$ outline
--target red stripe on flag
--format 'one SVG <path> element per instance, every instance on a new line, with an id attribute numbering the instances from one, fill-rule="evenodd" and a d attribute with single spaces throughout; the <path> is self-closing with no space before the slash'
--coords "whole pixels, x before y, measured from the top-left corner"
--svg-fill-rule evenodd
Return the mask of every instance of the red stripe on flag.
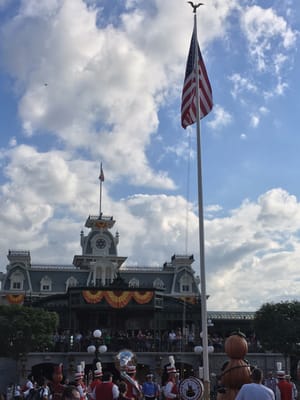
<path id="1" fill-rule="evenodd" d="M 195 51 L 196 47 L 195 45 L 197 38 L 195 28 L 192 35 L 192 37 L 187 61 L 185 77 L 182 93 L 181 116 L 181 122 L 183 129 L 196 122 L 197 116 L 197 105 L 196 82 L 196 75 L 195 64 L 196 56 Z M 211 111 L 213 106 L 212 91 L 205 65 L 197 41 L 198 57 L 199 79 L 199 97 L 198 104 L 200 104 L 199 111 L 200 109 L 200 119 L 206 116 Z"/>

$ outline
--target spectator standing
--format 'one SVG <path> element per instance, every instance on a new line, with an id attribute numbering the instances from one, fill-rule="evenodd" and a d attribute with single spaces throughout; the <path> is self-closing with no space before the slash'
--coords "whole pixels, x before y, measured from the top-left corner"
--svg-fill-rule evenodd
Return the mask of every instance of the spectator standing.
<path id="1" fill-rule="evenodd" d="M 265 380 L 264 381 L 264 385 L 269 388 L 276 394 L 277 381 L 275 377 L 274 376 L 273 371 L 269 371 Z"/>
<path id="2" fill-rule="evenodd" d="M 235 400 L 275 400 L 275 396 L 273 391 L 269 388 L 262 384 L 263 380 L 263 375 L 262 370 L 258 368 L 254 368 L 251 375 L 252 383 L 246 384 L 243 385 L 236 396 Z"/>
<path id="3" fill-rule="evenodd" d="M 27 378 L 27 381 L 24 388 L 23 389 L 23 396 L 26 400 L 26 398 L 29 394 L 32 389 L 34 389 L 33 379 L 33 375 L 31 374 L 29 374 Z"/>

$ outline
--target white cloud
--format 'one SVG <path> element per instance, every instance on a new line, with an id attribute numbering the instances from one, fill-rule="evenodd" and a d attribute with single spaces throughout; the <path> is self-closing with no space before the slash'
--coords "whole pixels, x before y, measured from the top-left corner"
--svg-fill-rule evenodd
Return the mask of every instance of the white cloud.
<path id="1" fill-rule="evenodd" d="M 287 21 L 281 16 L 277 15 L 275 11 L 271 8 L 265 9 L 255 4 L 254 6 L 248 7 L 245 12 L 241 15 L 241 26 L 249 43 L 250 53 L 255 61 L 259 71 L 263 71 L 267 69 L 273 69 L 274 67 L 277 73 L 280 66 L 288 58 L 280 51 L 287 51 L 295 45 L 297 36 L 297 32 L 292 30 L 288 25 Z"/>
<path id="2" fill-rule="evenodd" d="M 20 96 L 19 111 L 24 130 L 28 136 L 46 133 L 54 135 L 69 149 L 84 149 L 95 159 L 102 159 L 110 169 L 112 177 L 126 177 L 131 184 L 157 187 L 163 189 L 173 189 L 177 187 L 165 171 L 159 172 L 153 171 L 147 156 L 147 149 L 158 129 L 158 109 L 170 100 L 169 91 L 177 91 L 178 97 L 192 28 L 192 11 L 189 5 L 174 3 L 171 8 L 167 1 L 158 1 L 149 6 L 141 7 L 135 2 L 128 3 L 117 24 L 104 25 L 106 20 L 103 9 L 88 6 L 83 0 L 50 1 L 45 3 L 34 0 L 23 0 L 17 16 L 7 21 L 2 28 L 2 45 L 3 61 L 7 70 L 15 80 Z M 205 16 L 198 30 L 204 50 L 208 42 L 223 35 L 227 27 L 226 21 L 231 12 L 236 8 L 236 0 L 225 2 L 215 0 L 201 11 Z M 97 26 L 97 18 L 104 23 Z"/>
<path id="3" fill-rule="evenodd" d="M 253 114 L 252 114 L 250 118 L 250 125 L 255 128 L 258 126 L 260 121 L 260 117 L 256 114 L 257 115 Z"/>
<path id="4" fill-rule="evenodd" d="M 246 91 L 249 92 L 253 92 L 253 93 L 257 92 L 257 86 L 248 78 L 242 77 L 239 73 L 235 73 L 230 76 L 229 75 L 229 79 L 233 84 L 233 88 L 231 92 L 232 96 L 236 98 L 242 93 Z"/>
<path id="5" fill-rule="evenodd" d="M 254 310 L 267 301 L 299 297 L 299 286 L 295 280 L 298 276 L 298 267 L 300 259 L 300 204 L 296 197 L 281 189 L 273 189 L 263 194 L 255 201 L 246 200 L 237 208 L 226 214 L 221 205 L 214 204 L 206 206 L 205 235 L 206 242 L 207 290 L 209 296 L 208 309 Z M 97 178 L 90 179 L 97 166 L 92 162 L 70 159 L 70 153 L 55 151 L 40 153 L 26 145 L 10 149 L 6 155 L 7 163 L 5 171 L 10 182 L 2 186 L 0 201 L 1 210 L 0 229 L 7 234 L 0 236 L 0 248 L 5 249 L 23 249 L 31 251 L 32 262 L 71 263 L 74 255 L 81 253 L 79 242 L 81 229 L 88 214 L 96 214 L 99 206 Z M 103 210 L 106 215 L 114 215 L 116 222 L 114 229 L 120 231 L 119 255 L 128 257 L 128 264 L 147 265 L 161 265 L 176 253 L 194 254 L 196 274 L 199 274 L 198 225 L 197 208 L 179 196 L 137 194 L 116 202 L 109 196 L 109 183 L 105 182 L 103 196 Z M 283 283 L 289 287 L 290 293 L 283 290 Z"/>
<path id="6" fill-rule="evenodd" d="M 207 121 L 207 125 L 216 130 L 216 129 L 220 129 L 225 126 L 229 125 L 232 121 L 232 115 L 228 112 L 222 107 L 220 105 L 216 104 L 213 109 L 213 119 L 208 122 Z"/>

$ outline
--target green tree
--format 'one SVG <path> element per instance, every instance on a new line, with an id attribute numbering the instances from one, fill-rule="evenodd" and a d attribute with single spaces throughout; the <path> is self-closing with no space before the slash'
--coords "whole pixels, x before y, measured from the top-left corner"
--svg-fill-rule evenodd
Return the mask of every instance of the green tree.
<path id="1" fill-rule="evenodd" d="M 300 353 L 300 302 L 296 301 L 289 302 L 271 303 L 266 303 L 256 312 L 254 322 L 255 331 L 264 349 L 270 351 L 279 352 L 286 355 L 299 357 Z"/>
<path id="2" fill-rule="evenodd" d="M 4 306 L 0 306 L 0 356 L 12 357 L 16 359 L 22 354 L 37 351 L 50 351 L 53 345 L 52 337 L 58 325 L 58 315 L 53 312 L 49 312 L 42 309 L 27 307 L 16 305 Z"/>

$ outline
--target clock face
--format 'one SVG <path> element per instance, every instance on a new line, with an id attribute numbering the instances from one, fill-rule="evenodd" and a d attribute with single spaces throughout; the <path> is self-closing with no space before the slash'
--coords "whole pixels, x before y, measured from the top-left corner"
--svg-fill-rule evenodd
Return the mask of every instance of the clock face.
<path id="1" fill-rule="evenodd" d="M 106 243 L 105 239 L 101 238 L 97 239 L 96 243 L 96 247 L 100 249 L 104 249 L 106 247 Z"/>

